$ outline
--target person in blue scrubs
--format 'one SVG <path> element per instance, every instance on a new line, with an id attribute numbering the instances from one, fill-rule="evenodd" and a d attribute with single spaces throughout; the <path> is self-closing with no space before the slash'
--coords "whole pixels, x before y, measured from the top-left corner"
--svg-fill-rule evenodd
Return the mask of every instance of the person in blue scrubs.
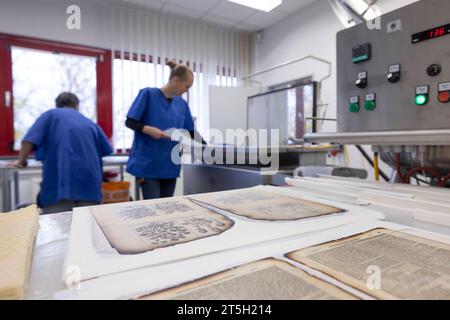
<path id="1" fill-rule="evenodd" d="M 174 128 L 187 130 L 194 139 L 205 144 L 204 140 L 195 132 L 194 124 L 188 104 L 181 96 L 193 85 L 194 75 L 188 66 L 171 61 L 168 64 L 171 69 L 168 83 L 161 88 L 145 88 L 141 90 L 132 105 L 127 115 L 126 126 L 135 131 L 134 139 L 127 166 L 127 172 L 135 176 L 141 188 L 144 199 L 151 199 L 169 197 L 173 196 L 176 184 L 176 179 L 180 174 L 180 165 L 175 163 L 171 157 L 173 149 L 178 147 L 178 142 L 172 141 L 165 130 Z"/>
<path id="2" fill-rule="evenodd" d="M 102 162 L 102 157 L 112 153 L 112 149 L 108 140 L 102 129 L 96 124 L 78 112 L 79 100 L 76 95 L 68 92 L 63 92 L 55 100 L 56 108 L 43 113 L 34 123 L 23 139 L 17 167 L 27 167 L 27 157 L 35 150 L 35 159 L 43 162 L 43 178 L 37 200 L 38 206 L 42 208 L 42 214 L 70 211 L 75 207 L 100 204 L 102 197 L 101 188 L 103 179 Z"/>

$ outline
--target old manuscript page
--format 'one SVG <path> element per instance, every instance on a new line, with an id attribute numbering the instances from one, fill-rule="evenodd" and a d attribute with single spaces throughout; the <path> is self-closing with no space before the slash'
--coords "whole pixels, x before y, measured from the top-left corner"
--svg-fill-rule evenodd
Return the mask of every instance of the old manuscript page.
<path id="1" fill-rule="evenodd" d="M 343 212 L 344 210 L 338 208 L 307 200 L 266 191 L 259 189 L 243 189 L 232 191 L 193 196 L 191 198 L 226 211 L 255 220 L 282 221 L 296 220 Z"/>
<path id="2" fill-rule="evenodd" d="M 347 293 L 342 290 L 312 276 L 284 261 L 272 259 L 258 261 L 210 276 L 190 283 L 166 290 L 150 295 L 142 297 L 143 300 L 158 299 L 199 300 L 272 300 L 335 299 L 356 299 L 355 297 Z"/>
<path id="3" fill-rule="evenodd" d="M 371 231 L 344 239 L 331 242 L 294 252 L 286 255 L 291 259 L 327 274 L 338 280 L 380 299 L 450 299 L 450 245 L 443 243 L 426 239 L 400 232 L 383 229 L 376 229 Z"/>
<path id="4" fill-rule="evenodd" d="M 235 222 L 223 216 L 200 206 L 187 199 L 181 198 L 173 198 L 139 202 L 141 204 L 116 207 L 110 206 L 97 206 L 89 208 L 91 212 L 111 246 L 121 254 L 138 254 L 153 250 L 220 234 L 232 227 Z"/>

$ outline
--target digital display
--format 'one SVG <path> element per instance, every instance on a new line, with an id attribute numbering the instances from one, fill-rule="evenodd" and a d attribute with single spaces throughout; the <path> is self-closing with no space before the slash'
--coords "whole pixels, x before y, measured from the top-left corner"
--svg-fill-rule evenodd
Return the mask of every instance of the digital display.
<path id="1" fill-rule="evenodd" d="M 421 32 L 417 33 L 412 36 L 412 43 L 415 44 L 423 41 L 441 37 L 450 34 L 450 24 L 447 24 L 447 25 L 435 28 Z"/>
<path id="2" fill-rule="evenodd" d="M 352 62 L 354 63 L 358 63 L 366 61 L 371 59 L 371 44 L 369 43 L 364 43 L 366 44 L 359 45 L 352 48 Z"/>

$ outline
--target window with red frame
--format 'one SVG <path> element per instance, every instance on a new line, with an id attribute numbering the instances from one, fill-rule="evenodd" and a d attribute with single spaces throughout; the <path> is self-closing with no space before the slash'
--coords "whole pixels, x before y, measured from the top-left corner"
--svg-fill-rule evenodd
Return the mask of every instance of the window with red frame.
<path id="1" fill-rule="evenodd" d="M 112 138 L 112 106 L 111 79 L 112 75 L 110 51 L 106 50 L 43 40 L 0 34 L 0 156 L 16 155 L 23 137 L 39 115 L 49 109 L 54 108 L 54 100 L 61 91 L 69 91 L 75 93 L 80 99 L 80 112 L 98 123 L 103 129 L 108 137 Z"/>

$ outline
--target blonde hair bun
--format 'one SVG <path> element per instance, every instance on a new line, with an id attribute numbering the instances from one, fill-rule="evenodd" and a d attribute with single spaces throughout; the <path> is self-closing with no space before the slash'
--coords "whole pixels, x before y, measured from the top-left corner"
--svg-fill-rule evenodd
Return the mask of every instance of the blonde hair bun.
<path id="1" fill-rule="evenodd" d="M 167 62 L 166 65 L 169 66 L 171 70 L 175 69 L 178 65 L 178 64 L 175 60 L 171 60 Z"/>

